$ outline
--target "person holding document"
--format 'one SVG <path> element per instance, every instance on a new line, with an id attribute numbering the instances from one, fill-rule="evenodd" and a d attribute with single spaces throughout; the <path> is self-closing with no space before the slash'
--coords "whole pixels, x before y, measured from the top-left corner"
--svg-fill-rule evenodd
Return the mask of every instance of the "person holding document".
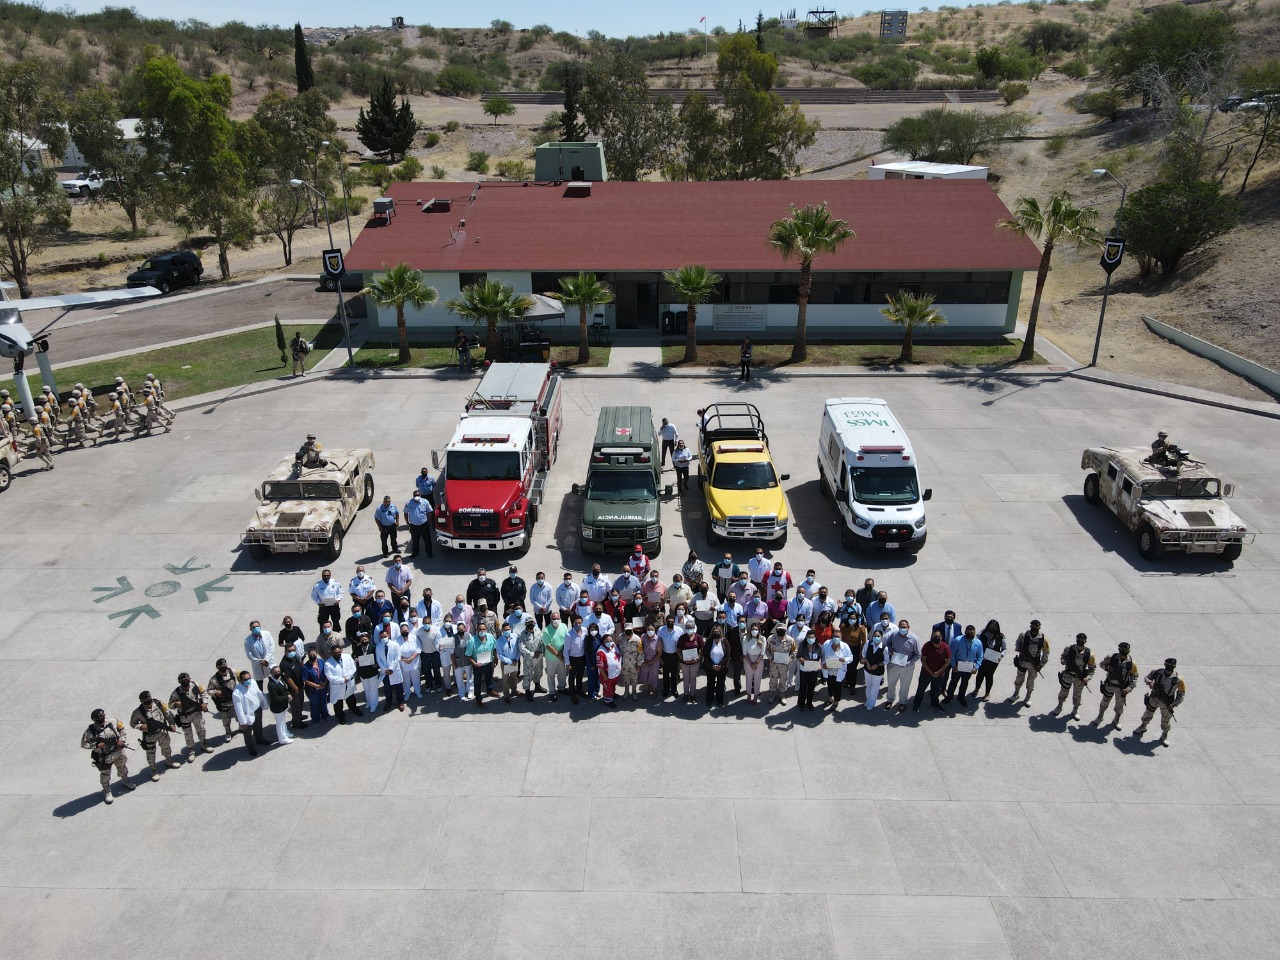
<path id="1" fill-rule="evenodd" d="M 682 674 L 682 690 L 684 703 L 696 704 L 696 695 L 697 679 L 703 654 L 704 642 L 703 638 L 697 631 L 696 622 L 693 617 L 687 617 L 684 622 L 684 631 L 679 637 L 676 644 L 676 653 Z"/>
<path id="2" fill-rule="evenodd" d="M 968 708 L 966 694 L 970 680 L 975 676 L 979 665 L 983 663 L 983 645 L 977 638 L 975 625 L 969 624 L 964 629 L 963 636 L 956 639 L 952 644 L 951 674 L 945 695 L 942 699 L 942 704 L 948 704 L 957 694 L 961 707 Z"/>
<path id="3" fill-rule="evenodd" d="M 978 637 L 983 649 L 983 655 L 974 684 L 974 697 L 981 695 L 990 698 L 994 675 L 1000 661 L 1006 653 L 1006 643 L 998 621 L 991 619 Z M 985 683 L 985 693 L 979 694 L 980 687 Z"/>
<path id="4" fill-rule="evenodd" d="M 718 624 L 712 629 L 703 649 L 703 667 L 708 677 L 708 684 L 706 694 L 706 705 L 724 707 L 726 671 L 732 664 L 729 642 L 723 631 L 722 625 Z"/>
<path id="5" fill-rule="evenodd" d="M 785 622 L 777 622 L 767 645 L 767 652 L 769 659 L 769 687 L 773 703 L 779 703 L 783 699 L 788 682 L 788 676 L 795 645 L 787 634 Z"/>
<path id="6" fill-rule="evenodd" d="M 911 631 L 909 623 L 905 618 L 900 620 L 897 628 L 883 633 L 888 659 L 886 674 L 886 695 L 885 710 L 893 710 L 895 706 L 898 714 L 905 713 L 915 666 L 921 655 L 919 640 Z"/>
<path id="7" fill-rule="evenodd" d="M 854 661 L 853 649 L 836 634 L 822 644 L 823 674 L 826 680 L 830 705 L 833 711 L 838 708 L 848 665 Z"/>
<path id="8" fill-rule="evenodd" d="M 476 633 L 466 643 L 464 654 L 472 667 L 475 698 L 478 709 L 483 709 L 483 702 L 486 691 L 491 682 L 497 645 L 495 639 L 486 626 L 479 625 Z"/>
<path id="9" fill-rule="evenodd" d="M 797 643 L 796 660 L 799 666 L 798 685 L 798 700 L 797 705 L 799 710 L 814 710 L 813 698 L 820 672 L 823 667 L 823 645 L 817 641 L 812 632 L 807 629 Z"/>

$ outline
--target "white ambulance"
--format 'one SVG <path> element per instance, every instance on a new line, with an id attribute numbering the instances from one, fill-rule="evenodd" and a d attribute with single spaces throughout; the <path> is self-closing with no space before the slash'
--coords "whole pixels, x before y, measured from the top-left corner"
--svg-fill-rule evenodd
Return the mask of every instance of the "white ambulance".
<path id="1" fill-rule="evenodd" d="M 924 502 L 932 497 L 932 489 L 921 489 L 911 442 L 883 399 L 871 398 L 833 398 L 826 401 L 822 422 L 817 461 L 822 495 L 834 498 L 841 520 L 841 543 L 848 548 L 863 546 L 889 551 L 915 552 L 923 547 L 927 535 Z"/>

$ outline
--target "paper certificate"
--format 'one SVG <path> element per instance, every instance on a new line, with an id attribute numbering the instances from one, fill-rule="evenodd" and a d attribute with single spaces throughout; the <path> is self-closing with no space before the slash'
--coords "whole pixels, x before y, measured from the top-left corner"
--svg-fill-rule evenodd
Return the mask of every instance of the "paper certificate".
<path id="1" fill-rule="evenodd" d="M 966 674 L 974 672 L 975 666 L 974 662 L 970 661 L 958 661 L 956 667 L 957 672 Z"/>
<path id="2" fill-rule="evenodd" d="M 844 668 L 844 661 L 837 657 L 827 658 L 825 664 L 827 671 L 837 672 Z"/>
<path id="3" fill-rule="evenodd" d="M 777 650 L 772 655 L 773 662 L 781 664 L 785 664 L 789 662 L 790 658 L 789 652 L 782 650 Z"/>
<path id="4" fill-rule="evenodd" d="M 806 659 L 801 661 L 801 670 L 805 672 L 815 672 L 821 669 L 822 665 L 820 661 Z"/>
<path id="5" fill-rule="evenodd" d="M 1004 656 L 1004 652 L 989 647 L 984 653 L 983 658 L 986 661 L 994 663 L 998 663 Z"/>
<path id="6" fill-rule="evenodd" d="M 513 663 L 514 664 L 504 664 L 502 670 L 503 676 L 509 676 L 518 673 L 519 668 L 518 665 Z"/>
<path id="7" fill-rule="evenodd" d="M 701 612 L 709 612 L 712 608 L 712 603 L 710 599 L 706 599 L 704 600 L 695 600 L 694 606 L 696 611 Z"/>
<path id="8" fill-rule="evenodd" d="M 485 649 L 477 652 L 476 660 L 478 664 L 485 665 L 491 662 L 493 658 L 493 651 Z"/>
<path id="9" fill-rule="evenodd" d="M 890 660 L 890 664 L 898 666 L 906 666 L 909 662 L 909 658 L 906 653 L 891 653 Z"/>
<path id="10" fill-rule="evenodd" d="M 374 654 L 366 654 L 357 658 L 357 662 L 358 666 L 365 667 L 372 666 L 375 662 L 375 658 Z"/>
<path id="11" fill-rule="evenodd" d="M 699 651 L 695 648 L 686 648 L 681 651 L 682 659 L 687 663 L 691 663 L 696 662 L 699 658 Z"/>

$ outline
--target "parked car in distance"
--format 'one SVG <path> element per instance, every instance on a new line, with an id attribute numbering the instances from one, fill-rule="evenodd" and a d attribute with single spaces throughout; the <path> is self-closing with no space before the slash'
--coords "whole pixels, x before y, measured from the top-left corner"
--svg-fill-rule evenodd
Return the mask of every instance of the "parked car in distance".
<path id="1" fill-rule="evenodd" d="M 365 287 L 363 272 L 346 272 L 340 279 L 342 291 L 357 292 Z M 322 273 L 320 277 L 320 286 L 324 291 L 331 292 L 337 290 L 337 282 L 331 277 Z"/>
<path id="2" fill-rule="evenodd" d="M 91 171 L 87 173 L 61 182 L 62 189 L 70 196 L 86 198 L 101 191 L 108 181 L 97 171 Z"/>
<path id="3" fill-rule="evenodd" d="M 198 256 L 191 252 L 179 251 L 154 256 L 149 258 L 135 271 L 127 276 L 127 287 L 132 288 L 150 286 L 154 287 L 164 294 L 183 286 L 197 284 L 203 271 L 203 266 Z"/>

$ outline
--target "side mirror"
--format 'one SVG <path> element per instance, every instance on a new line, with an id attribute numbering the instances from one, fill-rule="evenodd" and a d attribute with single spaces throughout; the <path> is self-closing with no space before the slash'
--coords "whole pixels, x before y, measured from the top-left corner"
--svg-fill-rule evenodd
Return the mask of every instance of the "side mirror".
<path id="1" fill-rule="evenodd" d="M 791 476 L 785 473 L 780 475 L 780 481 L 784 482 L 790 480 Z"/>
<path id="2" fill-rule="evenodd" d="M 573 495 L 581 495 L 581 486 L 577 483 L 573 483 L 571 488 Z"/>
<path id="3" fill-rule="evenodd" d="M 262 487 L 255 487 L 254 491 L 254 495 L 257 500 L 262 501 Z"/>
<path id="4" fill-rule="evenodd" d="M 1227 498 L 1233 497 L 1234 493 L 1234 483 L 1227 482 L 1223 484 L 1223 496 Z"/>
<path id="5" fill-rule="evenodd" d="M 931 488 L 926 488 L 923 495 L 923 500 L 927 501 L 931 500 L 933 492 Z"/>
<path id="6" fill-rule="evenodd" d="M 439 456 L 439 451 L 432 450 L 431 457 L 432 465 L 433 469 L 440 469 Z"/>

